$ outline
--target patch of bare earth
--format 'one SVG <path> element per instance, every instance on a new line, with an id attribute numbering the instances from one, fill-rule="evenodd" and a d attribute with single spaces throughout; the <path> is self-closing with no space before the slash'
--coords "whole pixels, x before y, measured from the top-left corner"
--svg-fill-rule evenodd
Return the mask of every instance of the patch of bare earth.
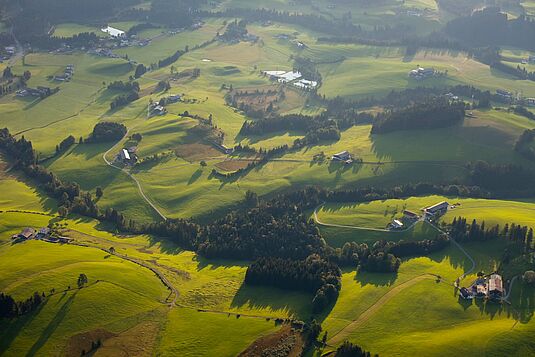
<path id="1" fill-rule="evenodd" d="M 163 269 L 165 269 L 171 272 L 176 274 L 185 280 L 190 280 L 191 278 L 189 272 L 181 270 L 177 268 L 172 267 L 158 263 L 156 260 L 149 260 L 147 261 Z"/>
<path id="2" fill-rule="evenodd" d="M 199 143 L 193 143 L 191 144 L 186 144 L 180 145 L 175 148 L 175 154 L 180 157 L 187 161 L 199 161 L 204 159 L 208 159 L 214 157 L 222 156 L 222 153 L 210 145 Z"/>
<path id="3" fill-rule="evenodd" d="M 156 340 L 161 326 L 160 322 L 154 321 L 147 321 L 141 323 L 122 333 L 108 339 L 104 342 L 102 347 L 97 350 L 94 355 L 96 357 L 109 357 L 134 356 L 138 357 L 149 356 L 153 356 L 154 354 Z"/>
<path id="4" fill-rule="evenodd" d="M 254 162 L 251 160 L 234 160 L 230 159 L 232 160 L 227 160 L 217 163 L 215 166 L 222 171 L 233 172 L 246 167 L 250 164 L 248 163 Z"/>
<path id="5" fill-rule="evenodd" d="M 65 354 L 67 356 L 81 356 L 82 352 L 87 353 L 91 351 L 93 347 L 92 346 L 99 341 L 102 343 L 107 340 L 117 335 L 111 332 L 101 329 L 95 329 L 87 332 L 74 335 L 70 337 L 67 343 Z"/>
<path id="6" fill-rule="evenodd" d="M 239 357 L 254 357 L 277 356 L 284 356 L 295 357 L 300 356 L 303 350 L 303 341 L 300 332 L 293 329 L 288 325 L 284 325 L 280 330 L 272 334 L 260 338 L 255 341 L 245 350 L 239 354 Z"/>

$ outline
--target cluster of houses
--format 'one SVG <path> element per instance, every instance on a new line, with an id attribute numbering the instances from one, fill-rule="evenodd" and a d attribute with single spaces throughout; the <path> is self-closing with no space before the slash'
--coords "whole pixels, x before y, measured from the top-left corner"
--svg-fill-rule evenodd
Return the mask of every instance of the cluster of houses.
<path id="1" fill-rule="evenodd" d="M 317 88 L 319 82 L 310 80 L 304 79 L 301 73 L 297 71 L 283 71 L 276 70 L 272 71 L 263 71 L 262 73 L 267 76 L 273 81 L 276 81 L 282 84 L 291 84 L 296 87 L 302 89 L 309 90 Z"/>
<path id="2" fill-rule="evenodd" d="M 400 230 L 404 229 L 419 220 L 421 217 L 419 214 L 409 210 L 404 210 L 402 218 L 392 220 L 388 225 L 388 229 L 395 230 Z M 443 201 L 434 205 L 427 207 L 422 210 L 426 219 L 430 220 L 434 218 L 442 215 L 447 212 L 450 206 L 449 202 Z"/>
<path id="3" fill-rule="evenodd" d="M 420 219 L 420 215 L 416 213 L 409 210 L 404 210 L 403 213 L 403 217 L 400 219 L 394 219 L 389 225 L 389 229 L 396 230 L 401 230 L 410 225 L 413 224 Z"/>
<path id="4" fill-rule="evenodd" d="M 483 274 L 478 274 L 478 277 L 469 288 L 461 287 L 460 291 L 460 297 L 464 299 L 470 300 L 475 298 L 488 299 L 495 301 L 501 301 L 505 295 L 505 291 L 502 276 L 495 272 L 485 277 Z"/>
<path id="5" fill-rule="evenodd" d="M 118 161 L 128 166 L 132 166 L 137 162 L 138 158 L 136 154 L 137 152 L 137 147 L 134 146 L 132 147 L 120 149 L 122 150 L 119 153 L 116 158 L 116 161 Z"/>
<path id="6" fill-rule="evenodd" d="M 44 227 L 37 230 L 30 227 L 28 227 L 23 229 L 20 233 L 13 235 L 11 238 L 14 243 L 17 243 L 33 239 L 36 240 L 40 240 L 53 243 L 68 243 L 73 240 L 71 238 L 59 236 L 52 231 L 49 227 Z"/>
<path id="7" fill-rule="evenodd" d="M 437 73 L 435 69 L 433 68 L 424 68 L 420 67 L 418 68 L 410 71 L 409 73 L 409 77 L 416 80 L 424 80 L 433 77 Z"/>
<path id="8" fill-rule="evenodd" d="M 68 64 L 65 69 L 63 73 L 64 74 L 56 75 L 53 78 L 53 80 L 61 82 L 70 81 L 72 77 L 74 74 L 74 65 L 72 64 Z"/>
<path id="9" fill-rule="evenodd" d="M 167 112 L 166 105 L 176 103 L 181 101 L 181 96 L 179 95 L 171 95 L 161 99 L 158 101 L 149 103 L 148 110 L 148 117 L 158 116 L 162 116 L 166 114 L 167 114 Z"/>
<path id="10" fill-rule="evenodd" d="M 54 93 L 54 90 L 48 87 L 39 86 L 36 88 L 31 88 L 29 87 L 21 89 L 16 92 L 16 96 L 22 98 L 31 96 L 33 97 L 37 97 L 44 98 L 49 96 Z"/>
<path id="11" fill-rule="evenodd" d="M 516 103 L 525 105 L 530 106 L 535 106 L 535 98 L 523 98 L 520 96 L 518 96 L 511 92 L 503 89 L 497 89 L 496 91 L 496 95 L 506 102 Z"/>

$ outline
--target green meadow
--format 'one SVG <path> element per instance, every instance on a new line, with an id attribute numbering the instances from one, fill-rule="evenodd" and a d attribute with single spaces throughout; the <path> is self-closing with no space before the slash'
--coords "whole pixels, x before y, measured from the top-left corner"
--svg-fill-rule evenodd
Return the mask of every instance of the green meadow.
<path id="1" fill-rule="evenodd" d="M 243 282 L 246 266 L 243 262 L 207 261 L 193 254 L 143 236 L 120 236 L 104 231 L 98 222 L 78 218 L 62 219 L 54 215 L 3 211 L 0 215 L 0 269 L 0 289 L 18 299 L 26 299 L 35 291 L 46 293 L 45 301 L 39 309 L 24 317 L 4 324 L 0 329 L 0 352 L 8 356 L 24 354 L 50 354 L 56 351 L 66 354 L 80 353 L 83 344 L 78 339 L 103 339 L 103 352 L 114 353 L 118 349 L 135 354 L 140 339 L 145 343 L 144 354 L 176 355 L 179 350 L 188 355 L 210 355 L 219 349 L 222 356 L 235 355 L 258 337 L 276 330 L 274 318 L 307 316 L 310 310 L 308 294 L 282 292 L 276 289 L 244 287 Z M 64 234 L 75 239 L 81 246 L 63 245 L 32 241 L 16 244 L 6 244 L 10 236 L 26 226 L 41 227 L 52 222 L 61 223 L 65 228 Z M 179 307 L 169 308 L 165 302 L 171 293 L 151 270 L 100 250 L 111 246 L 119 253 L 143 261 L 162 272 L 181 293 L 176 302 Z M 79 290 L 75 284 L 80 273 L 88 276 L 88 284 Z M 126 343 L 134 347 L 120 346 Z"/>
<path id="2" fill-rule="evenodd" d="M 210 146 L 205 134 L 197 130 L 198 120 L 179 116 L 186 111 L 207 119 L 212 114 L 214 125 L 224 133 L 225 146 L 241 144 L 268 150 L 303 137 L 303 132 L 278 132 L 255 136 L 242 136 L 239 129 L 248 118 L 245 113 L 226 104 L 223 84 L 248 91 L 272 85 L 260 72 L 264 70 L 292 70 L 295 55 L 314 60 L 323 79 L 319 94 L 331 97 L 361 98 L 386 95 L 393 89 L 469 84 L 487 90 L 505 89 L 535 97 L 534 82 L 517 80 L 470 58 L 467 54 L 443 51 L 421 51 L 410 57 L 403 48 L 321 43 L 317 39 L 325 35 L 287 24 L 248 24 L 248 30 L 262 39 L 257 43 L 213 43 L 193 50 L 224 30 L 224 19 L 209 19 L 200 29 L 169 35 L 164 27 L 142 31 L 138 36 L 152 40 L 146 47 L 115 48 L 113 53 L 148 66 L 189 46 L 190 50 L 170 66 L 151 70 L 139 79 L 141 98 L 124 107 L 110 111 L 110 103 L 119 93 L 105 89 L 111 81 L 128 80 L 135 68 L 124 58 L 103 58 L 76 51 L 72 54 L 30 53 L 12 67 L 14 72 L 32 71 L 28 86 L 58 87 L 60 92 L 42 100 L 7 95 L 0 98 L 0 126 L 31 140 L 44 165 L 62 179 L 75 182 L 91 194 L 100 186 L 104 193 L 97 203 L 102 209 L 112 207 L 143 223 L 161 219 L 142 194 L 169 218 L 192 218 L 205 223 L 241 206 L 248 190 L 265 198 L 313 185 L 329 189 L 392 186 L 416 182 L 469 183 L 466 162 L 485 160 L 492 163 L 513 163 L 534 169 L 534 164 L 514 151 L 514 145 L 524 130 L 535 128 L 534 122 L 500 107 L 475 111 L 460 124 L 436 130 L 404 131 L 372 136 L 370 124 L 357 125 L 341 132 L 341 139 L 291 151 L 234 179 L 219 179 L 210 173 L 227 164 L 243 165 L 245 156 L 222 154 Z M 235 356 L 256 339 L 276 331 L 275 318 L 311 319 L 311 294 L 243 284 L 249 261 L 206 259 L 158 237 L 123 235 L 108 225 L 78 216 L 58 217 L 56 201 L 0 159 L 0 290 L 22 301 L 38 290 L 47 296 L 39 309 L 21 318 L 0 324 L 0 355 L 80 355 L 89 340 L 103 339 L 102 355 Z M 451 283 L 471 268 L 470 260 L 454 245 L 441 252 L 425 257 L 404 259 L 397 274 L 375 274 L 349 269 L 343 270 L 341 293 L 335 305 L 320 318 L 332 347 L 346 338 L 379 355 L 534 355 L 533 291 L 518 282 L 511 293 L 511 306 L 459 301 Z M 535 226 L 535 200 L 495 200 L 426 196 L 351 204 L 328 203 L 317 211 L 320 222 L 361 228 L 318 226 L 326 242 L 336 249 L 352 241 L 371 245 L 378 240 L 432 240 L 439 233 L 426 222 L 418 222 L 411 230 L 395 233 L 367 229 L 382 229 L 406 209 L 416 211 L 443 200 L 458 205 L 441 218 L 445 224 L 460 216 L 502 226 L 507 223 Z M 219 9 L 251 6 L 318 14 L 334 20 L 351 10 L 352 21 L 370 27 L 387 24 L 411 24 L 410 32 L 424 35 L 439 27 L 444 15 L 433 0 L 386 1 L 380 6 L 364 7 L 347 1 L 330 8 L 331 1 L 315 0 L 305 5 L 283 0 L 221 0 Z M 95 144 L 79 143 L 78 138 L 88 138 L 95 124 L 104 121 L 120 122 L 143 137 L 136 150 L 140 158 L 159 156 L 126 172 L 107 165 L 131 140 Z M 497 268 L 506 243 L 496 242 L 464 245 L 477 264 L 462 283 L 468 284 L 479 270 L 489 272 Z M 63 233 L 77 243 L 59 245 L 34 240 L 12 245 L 10 237 L 25 227 L 42 227 L 56 223 L 64 225 Z M 290 88 L 277 113 L 317 114 L 325 109 L 302 91 Z M 173 94 L 182 94 L 184 101 L 167 106 L 167 115 L 147 118 L 147 104 Z M 312 159 L 322 152 L 327 158 L 344 149 L 363 161 L 350 166 Z M 408 72 L 418 66 L 432 67 L 448 74 L 418 83 L 408 78 Z M 90 31 L 105 37 L 99 28 L 65 22 L 55 27 L 55 37 Z M 62 72 L 67 64 L 75 64 L 75 74 L 71 82 L 53 82 L 50 77 Z M 530 53 L 511 48 L 501 52 L 514 66 Z M 56 145 L 71 134 L 78 143 L 56 156 Z M 200 69 L 200 77 L 171 80 L 171 73 Z M 274 38 L 280 34 L 291 34 L 308 46 L 301 50 L 289 41 Z M 151 269 L 159 271 L 179 293 L 176 297 Z M 82 272 L 88 276 L 88 284 L 79 290 L 75 281 Z M 126 31 L 138 22 L 121 22 L 109 24 Z M 156 86 L 161 81 L 169 81 L 171 89 L 158 93 Z M 410 9 L 426 12 L 420 18 L 403 14 Z M 112 247 L 119 255 L 112 255 L 102 250 Z M 530 1 L 522 4 L 530 12 Z"/>
<path id="3" fill-rule="evenodd" d="M 535 345 L 525 337 L 534 331 L 535 326 L 531 318 L 533 308 L 528 301 L 535 291 L 519 284 L 514 285 L 511 295 L 512 306 L 480 302 L 467 302 L 456 297 L 452 283 L 460 275 L 471 268 L 471 262 L 453 245 L 443 252 L 433 254 L 428 257 L 404 259 L 398 274 L 379 274 L 349 271 L 344 272 L 342 280 L 343 287 L 337 302 L 323 323 L 332 344 L 347 339 L 381 355 L 397 356 L 410 355 L 497 355 L 513 353 L 533 354 Z M 469 243 L 464 246 L 476 263 L 475 271 L 491 271 L 496 269 L 504 242 L 495 241 L 483 246 L 477 243 Z M 467 284 L 475 278 L 474 272 L 460 283 Z M 438 283 L 434 275 L 439 275 L 443 281 Z"/>

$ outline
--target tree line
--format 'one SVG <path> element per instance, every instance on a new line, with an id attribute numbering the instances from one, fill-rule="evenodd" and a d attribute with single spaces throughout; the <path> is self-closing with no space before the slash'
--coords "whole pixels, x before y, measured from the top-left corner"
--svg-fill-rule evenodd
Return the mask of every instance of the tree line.
<path id="1" fill-rule="evenodd" d="M 461 241 L 486 241 L 501 238 L 515 243 L 522 247 L 524 251 L 530 252 L 533 247 L 533 229 L 526 226 L 522 226 L 514 223 L 509 224 L 505 224 L 503 228 L 498 225 L 494 225 L 490 227 L 486 226 L 485 221 L 478 223 L 475 219 L 468 225 L 466 217 L 455 217 L 450 227 L 450 235 L 456 240 Z"/>
<path id="2" fill-rule="evenodd" d="M 502 12 L 496 7 L 485 7 L 487 8 L 470 13 L 470 15 L 457 18 L 450 21 L 445 28 L 445 32 L 455 37 L 461 41 L 475 47 L 494 46 L 511 46 L 528 50 L 535 50 L 535 21 L 523 15 L 513 19 L 509 19 L 507 14 Z"/>
<path id="3" fill-rule="evenodd" d="M 460 101 L 451 101 L 444 97 L 437 97 L 424 102 L 417 103 L 401 109 L 391 110 L 378 114 L 373 124 L 371 134 L 379 134 L 402 130 L 418 130 L 440 128 L 451 126 L 460 122 L 464 119 L 465 113 L 465 103 Z"/>
<path id="4" fill-rule="evenodd" d="M 245 277 L 245 283 L 251 285 L 263 285 L 272 286 L 288 290 L 297 290 L 309 292 L 315 294 L 313 300 L 313 308 L 314 312 L 319 312 L 336 301 L 341 287 L 341 272 L 337 265 L 329 262 L 315 254 L 310 256 L 303 260 L 297 260 L 277 258 L 261 258 L 255 261 L 248 267 Z"/>
<path id="5" fill-rule="evenodd" d="M 470 179 L 474 185 L 499 193 L 502 192 L 507 193 L 511 196 L 531 196 L 535 191 L 533 184 L 535 181 L 535 171 L 526 168 L 522 166 L 511 164 L 491 164 L 485 161 L 478 161 L 474 163 L 468 163 L 467 166 L 470 172 Z M 521 140 L 527 140 L 526 138 Z"/>
<path id="6" fill-rule="evenodd" d="M 31 296 L 25 300 L 21 301 L 17 301 L 10 295 L 0 292 L 0 318 L 8 318 L 8 319 L 24 315 L 34 310 L 43 302 L 44 298 L 44 293 L 42 295 L 36 292 Z"/>

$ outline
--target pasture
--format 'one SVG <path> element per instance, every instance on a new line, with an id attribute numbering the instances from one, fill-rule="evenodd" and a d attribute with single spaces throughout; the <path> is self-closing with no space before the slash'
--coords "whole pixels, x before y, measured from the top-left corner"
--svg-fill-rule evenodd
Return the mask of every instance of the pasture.
<path id="1" fill-rule="evenodd" d="M 484 220 L 489 225 L 512 223 L 535 227 L 535 217 L 533 213 L 535 209 L 535 202 L 520 200 L 515 201 L 511 200 L 477 199 L 439 196 L 420 196 L 403 199 L 390 199 L 382 201 L 374 201 L 363 203 L 349 204 L 329 203 L 319 208 L 317 216 L 320 221 L 329 224 L 356 226 L 367 228 L 383 228 L 394 219 L 399 219 L 403 217 L 403 211 L 408 210 L 423 215 L 422 209 L 445 200 L 456 207 L 448 211 L 441 219 L 446 223 L 451 223 L 454 217 L 464 216 L 469 220 L 475 219 L 479 221 Z"/>
<path id="2" fill-rule="evenodd" d="M 31 353 L 48 354 L 55 350 L 78 355 L 99 339 L 103 342 L 102 353 L 122 353 L 175 355 L 178 347 L 188 355 L 207 355 L 217 347 L 223 355 L 235 355 L 258 337 L 277 330 L 274 319 L 292 316 L 304 318 L 310 314 L 310 295 L 299 293 L 286 293 L 276 289 L 243 286 L 243 282 L 246 266 L 243 262 L 209 261 L 164 242 L 159 242 L 150 237 L 115 235 L 106 231 L 95 221 L 73 217 L 62 219 L 54 215 L 34 214 L 18 212 L 2 212 L 0 216 L 0 242 L 6 242 L 12 234 L 27 226 L 42 227 L 51 222 L 60 223 L 63 227 L 63 234 L 72 238 L 80 245 L 61 245 L 32 240 L 16 244 L 1 244 L 0 249 L 0 290 L 18 299 L 26 299 L 35 291 L 46 293 L 45 301 L 39 309 L 19 319 L 11 321 L 0 328 L 0 351 L 7 356 Z M 99 249 L 111 246 L 119 254 L 126 255 L 151 266 L 161 272 L 181 293 L 171 311 L 164 303 L 169 300 L 170 292 L 152 271 L 146 268 Z M 77 276 L 82 273 L 88 276 L 88 284 L 81 289 L 76 286 Z M 197 326 L 206 333 L 199 335 L 199 330 L 191 326 Z M 211 326 L 209 331 L 201 327 Z"/>
<path id="3" fill-rule="evenodd" d="M 471 264 L 461 252 L 453 246 L 444 251 L 422 258 L 412 258 L 404 260 L 397 274 L 378 274 L 346 271 L 343 275 L 343 288 L 336 304 L 322 325 L 327 329 L 330 343 L 339 343 L 346 338 L 379 355 L 447 355 L 463 353 L 470 354 L 476 349 L 483 354 L 494 354 L 496 347 L 500 351 L 533 351 L 534 345 L 524 337 L 535 329 L 532 320 L 523 316 L 531 316 L 532 307 L 523 301 L 522 294 L 532 296 L 533 291 L 515 284 L 512 294 L 512 306 L 459 300 L 454 293 L 454 289 L 450 284 L 460 275 L 471 268 Z M 503 246 L 502 242 L 493 242 L 484 247 L 479 244 L 467 244 L 465 248 L 476 259 L 476 270 L 490 271 L 494 269 Z M 437 282 L 436 277 L 427 274 L 441 275 L 442 282 Z M 465 279 L 466 284 L 476 275 L 472 274 Z M 498 341 L 494 340 L 497 333 L 502 336 Z"/>

